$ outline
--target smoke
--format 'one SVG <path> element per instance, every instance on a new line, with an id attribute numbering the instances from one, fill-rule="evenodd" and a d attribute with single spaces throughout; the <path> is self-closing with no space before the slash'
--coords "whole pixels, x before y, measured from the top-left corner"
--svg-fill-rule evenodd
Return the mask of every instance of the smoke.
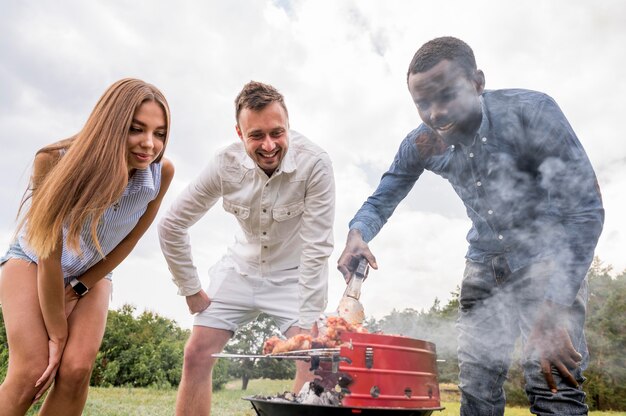
<path id="1" fill-rule="evenodd" d="M 429 312 L 415 310 L 408 308 L 401 311 L 395 310 L 378 321 L 372 319 L 367 322 L 367 327 L 370 332 L 379 332 L 391 335 L 399 335 L 422 340 L 430 342 L 435 344 L 438 355 L 452 356 L 456 354 L 457 345 L 455 325 L 456 315 L 456 308 L 444 314 L 439 306 L 439 302 L 437 299 Z"/>
<path id="2" fill-rule="evenodd" d="M 518 340 L 527 341 L 539 317 L 551 322 L 546 332 L 558 328 L 567 328 L 573 343 L 582 354 L 585 368 L 587 356 L 582 338 L 587 290 L 585 278 L 601 231 L 604 214 L 593 169 L 575 134 L 554 101 L 543 94 L 516 90 L 501 92 L 488 92 L 483 99 L 490 123 L 471 144 L 437 148 L 428 133 L 417 133 L 413 139 L 421 155 L 426 153 L 425 167 L 448 180 L 464 203 L 472 225 L 467 237 L 470 246 L 458 304 L 458 320 L 455 325 L 453 304 L 442 310 L 437 301 L 428 313 L 414 310 L 393 311 L 372 326 L 384 333 L 402 335 L 434 342 L 440 356 L 451 356 L 458 350 L 459 363 L 490 376 L 511 365 Z M 570 307 L 547 317 L 546 299 Z"/>

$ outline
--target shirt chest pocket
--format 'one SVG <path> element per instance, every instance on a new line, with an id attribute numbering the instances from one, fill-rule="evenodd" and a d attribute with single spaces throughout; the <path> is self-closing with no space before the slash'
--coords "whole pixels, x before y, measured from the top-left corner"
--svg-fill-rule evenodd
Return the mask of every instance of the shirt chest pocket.
<path id="1" fill-rule="evenodd" d="M 251 232 L 249 221 L 250 212 L 250 208 L 240 204 L 236 204 L 227 200 L 223 200 L 223 207 L 225 211 L 235 216 L 243 230 L 247 232 Z"/>
<path id="2" fill-rule="evenodd" d="M 304 201 L 299 201 L 287 205 L 274 207 L 272 211 L 272 216 L 274 221 L 273 234 L 281 238 L 284 238 L 299 232 L 297 228 L 299 222 L 304 211 Z"/>
<path id="3" fill-rule="evenodd" d="M 242 205 L 236 204 L 226 200 L 223 201 L 223 206 L 226 211 L 234 215 L 241 220 L 245 220 L 249 217 L 250 213 L 250 208 Z"/>

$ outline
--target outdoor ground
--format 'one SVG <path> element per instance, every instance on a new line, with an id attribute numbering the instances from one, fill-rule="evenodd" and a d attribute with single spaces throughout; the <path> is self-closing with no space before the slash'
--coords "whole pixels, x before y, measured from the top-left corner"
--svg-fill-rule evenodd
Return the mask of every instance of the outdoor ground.
<path id="1" fill-rule="evenodd" d="M 176 391 L 172 390 L 165 390 L 138 388 L 91 388 L 87 405 L 83 414 L 85 416 L 173 416 Z M 259 394 L 270 395 L 288 390 L 292 384 L 288 381 L 280 380 L 252 380 L 249 385 L 247 391 L 241 391 L 239 381 L 229 383 L 225 389 L 214 394 L 213 416 L 256 416 L 248 401 L 242 399 L 242 397 Z M 442 398 L 443 411 L 433 413 L 433 416 L 455 416 L 459 414 L 459 405 L 458 394 L 455 386 L 443 384 L 440 387 Z M 508 407 L 504 416 L 526 416 L 530 415 L 527 409 Z M 591 416 L 626 416 L 626 412 L 590 412 Z M 35 411 L 31 411 L 28 415 L 35 415 Z"/>

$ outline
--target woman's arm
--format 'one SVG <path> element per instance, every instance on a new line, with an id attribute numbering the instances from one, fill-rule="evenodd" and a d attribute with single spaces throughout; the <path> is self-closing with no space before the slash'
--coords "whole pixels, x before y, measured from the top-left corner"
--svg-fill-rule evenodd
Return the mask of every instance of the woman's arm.
<path id="1" fill-rule="evenodd" d="M 35 401 L 41 396 L 54 380 L 68 338 L 68 327 L 66 317 L 64 313 L 64 282 L 61 264 L 62 240 L 59 240 L 55 249 L 51 255 L 44 259 L 39 259 L 37 267 L 37 279 L 39 302 L 44 322 L 49 338 L 49 359 L 48 366 L 34 387 L 42 386 L 36 396 Z"/>
<path id="2" fill-rule="evenodd" d="M 94 286 L 97 282 L 118 266 L 130 253 L 154 220 L 158 211 L 164 196 L 168 189 L 174 174 L 174 167 L 170 160 L 164 158 L 162 161 L 161 185 L 157 197 L 149 203 L 145 212 L 131 231 L 106 257 L 90 268 L 78 279 L 89 288 Z M 74 291 L 68 290 L 68 293 Z"/>
<path id="3" fill-rule="evenodd" d="M 67 340 L 68 332 L 67 321 L 64 314 L 64 283 L 61 262 L 61 258 L 63 243 L 61 230 L 59 230 L 57 244 L 52 253 L 46 258 L 39 258 L 37 266 L 37 281 L 39 302 L 42 315 L 49 339 L 49 364 L 40 379 L 36 382 L 36 386 L 42 386 L 36 397 L 40 397 L 53 381 Z M 32 177 L 33 197 L 37 197 L 36 192 L 40 185 L 59 159 L 59 152 L 41 152 L 35 158 Z"/>

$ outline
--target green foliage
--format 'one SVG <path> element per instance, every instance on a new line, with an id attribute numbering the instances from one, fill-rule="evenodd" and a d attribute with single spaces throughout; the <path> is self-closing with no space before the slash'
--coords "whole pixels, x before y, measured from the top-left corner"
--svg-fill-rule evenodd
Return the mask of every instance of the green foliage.
<path id="1" fill-rule="evenodd" d="M 626 271 L 615 277 L 611 277 L 611 267 L 605 267 L 596 259 L 593 264 L 588 275 L 589 279 L 589 302 L 586 332 L 591 359 L 590 365 L 585 373 L 587 380 L 584 384 L 584 388 L 588 395 L 588 403 L 592 409 L 606 410 L 611 409 L 626 410 Z"/>
<path id="2" fill-rule="evenodd" d="M 592 410 L 626 410 L 626 330 L 626 271 L 615 277 L 611 275 L 611 267 L 604 267 L 600 261 L 595 259 L 588 273 L 589 283 L 589 296 L 586 332 L 591 359 L 589 366 L 585 373 L 587 380 L 583 386 L 588 397 L 587 402 Z M 456 355 L 456 332 L 454 327 L 459 303 L 459 287 L 452 295 L 452 299 L 443 307 L 437 298 L 428 311 L 417 311 L 411 308 L 400 311 L 394 310 L 379 320 L 371 318 L 366 321 L 367 327 L 389 334 L 399 334 L 433 342 L 437 345 L 438 358 L 446 361 L 438 363 L 440 383 L 458 383 L 458 363 Z M 523 371 L 520 361 L 521 348 L 518 344 L 513 356 L 513 361 L 504 387 L 509 405 L 528 406 L 528 400 L 525 393 Z"/>
<path id="3" fill-rule="evenodd" d="M 262 313 L 257 319 L 243 326 L 229 342 L 225 348 L 225 352 L 236 354 L 261 354 L 264 342 L 269 338 L 273 336 L 279 336 L 280 332 L 270 317 L 266 314 Z M 294 377 L 295 373 L 295 364 L 291 361 L 285 360 L 263 359 L 240 359 L 242 360 L 232 361 L 230 368 L 230 375 L 242 379 L 242 390 L 246 390 L 247 386 L 249 380 L 257 378 L 278 379 L 289 379 Z"/>
<path id="4" fill-rule="evenodd" d="M 524 388 L 525 382 L 521 360 L 522 354 L 521 341 L 517 340 L 516 346 L 513 355 L 512 363 L 510 367 L 504 387 L 506 398 L 507 405 L 522 406 L 529 407 L 529 401 Z"/>
<path id="5" fill-rule="evenodd" d="M 452 298 L 443 308 L 439 299 L 435 299 L 432 305 L 428 311 L 419 311 L 408 308 L 402 311 L 394 310 L 376 323 L 368 321 L 368 328 L 375 326 L 383 333 L 392 334 L 397 334 L 432 342 L 436 345 L 438 358 L 443 361 L 438 363 L 439 381 L 444 383 L 449 382 L 458 383 L 458 376 L 457 343 L 455 325 L 460 290 L 451 293 Z"/>
<path id="6" fill-rule="evenodd" d="M 363 327 L 367 329 L 368 332 L 373 333 L 377 333 L 382 331 L 381 327 L 380 326 L 380 322 L 378 321 L 373 317 L 366 317 L 363 323 Z"/>
<path id="7" fill-rule="evenodd" d="M 149 311 L 145 311 L 137 317 L 134 317 L 135 307 L 126 304 L 116 311 L 109 311 L 106 330 L 100 350 L 97 356 L 91 384 L 97 386 L 123 386 L 128 385 L 138 387 L 174 387 L 178 385 L 181 377 L 184 344 L 190 332 L 179 328 L 176 322 L 160 316 Z"/>
<path id="8" fill-rule="evenodd" d="M 212 388 L 214 392 L 217 391 L 222 390 L 225 386 L 233 377 L 231 374 L 232 370 L 233 364 L 230 360 L 224 359 L 219 359 L 215 365 L 213 369 L 212 378 Z"/>
<path id="9" fill-rule="evenodd" d="M 4 323 L 2 309 L 0 306 L 0 380 L 4 380 L 7 371 L 8 363 L 8 343 Z"/>

